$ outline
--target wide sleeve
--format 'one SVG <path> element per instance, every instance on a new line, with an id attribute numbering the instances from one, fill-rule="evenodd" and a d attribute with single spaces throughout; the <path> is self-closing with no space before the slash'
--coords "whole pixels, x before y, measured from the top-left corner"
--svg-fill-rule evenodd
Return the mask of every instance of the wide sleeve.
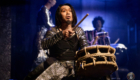
<path id="1" fill-rule="evenodd" d="M 59 41 L 63 39 L 63 35 L 62 31 L 58 32 L 52 30 L 48 30 L 50 31 L 47 31 L 46 36 L 41 42 L 41 45 L 43 49 L 49 49 L 50 48 Z"/>
<path id="2" fill-rule="evenodd" d="M 78 34 L 79 42 L 78 41 L 79 46 L 81 49 L 89 45 L 88 44 L 88 43 L 84 32 L 82 28 L 78 27 L 76 29 L 76 33 Z"/>

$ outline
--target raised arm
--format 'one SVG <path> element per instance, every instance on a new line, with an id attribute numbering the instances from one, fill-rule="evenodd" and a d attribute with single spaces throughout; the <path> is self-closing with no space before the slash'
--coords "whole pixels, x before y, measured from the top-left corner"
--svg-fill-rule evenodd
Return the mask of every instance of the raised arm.
<path id="1" fill-rule="evenodd" d="M 78 35 L 79 41 L 79 45 L 81 49 L 89 45 L 88 44 L 88 43 L 84 32 L 82 28 L 78 27 L 76 28 L 76 32 Z"/>
<path id="2" fill-rule="evenodd" d="M 47 49 L 51 47 L 55 44 L 60 40 L 63 38 L 63 34 L 62 31 L 61 31 L 57 33 L 57 32 L 54 28 L 51 30 L 47 31 L 46 36 L 42 41 L 41 44 L 43 49 Z"/>

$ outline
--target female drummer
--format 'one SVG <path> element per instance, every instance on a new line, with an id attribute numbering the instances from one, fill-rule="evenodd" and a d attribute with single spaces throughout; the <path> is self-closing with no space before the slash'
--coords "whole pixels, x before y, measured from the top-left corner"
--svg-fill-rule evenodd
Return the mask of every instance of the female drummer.
<path id="1" fill-rule="evenodd" d="M 94 37 L 101 35 L 101 36 L 105 36 L 106 34 L 105 35 L 106 32 L 102 29 L 103 27 L 104 22 L 105 22 L 101 16 L 98 16 L 97 18 L 96 16 L 92 22 L 93 26 L 95 29 L 93 32 L 94 32 Z M 100 37 L 98 40 L 98 45 L 110 45 L 110 41 L 109 36 L 105 37 Z M 100 34 L 98 35 L 95 34 L 98 33 L 100 32 Z"/>
<path id="2" fill-rule="evenodd" d="M 77 22 L 77 17 L 75 11 L 71 5 L 69 4 L 62 4 L 64 5 L 60 5 L 57 9 L 55 17 L 56 26 L 51 28 L 48 32 L 47 30 L 46 37 L 42 40 L 41 44 L 43 49 L 49 49 L 50 52 L 49 57 L 44 63 L 42 63 L 30 73 L 29 74 L 25 79 L 26 80 L 35 80 L 33 79 L 40 80 L 60 80 L 65 80 L 69 79 L 70 80 L 74 80 L 74 63 L 75 57 L 74 59 L 75 53 L 79 48 L 83 48 L 87 46 L 88 46 L 86 38 L 83 29 L 79 27 L 73 28 Z M 44 72 L 42 71 L 45 70 Z M 42 77 L 43 76 L 45 77 Z"/>
<path id="3" fill-rule="evenodd" d="M 83 47 L 88 46 L 86 38 L 84 32 L 81 27 L 75 27 L 77 28 L 73 30 L 73 28 L 77 22 L 77 19 L 75 11 L 71 5 L 69 4 L 64 4 L 59 6 L 56 12 L 55 18 L 56 24 L 55 24 L 56 26 L 52 28 L 52 29 L 47 32 L 46 37 L 42 42 L 42 45 L 43 49 L 50 49 L 50 57 L 52 57 L 59 61 L 58 62 L 62 64 L 63 63 L 67 65 L 62 65 L 66 67 L 72 68 L 73 65 L 74 65 L 74 60 L 75 52 L 80 48 L 85 48 Z M 68 72 L 67 76 L 73 74 L 73 68 L 71 72 L 71 69 L 70 71 L 69 69 L 70 72 Z"/>

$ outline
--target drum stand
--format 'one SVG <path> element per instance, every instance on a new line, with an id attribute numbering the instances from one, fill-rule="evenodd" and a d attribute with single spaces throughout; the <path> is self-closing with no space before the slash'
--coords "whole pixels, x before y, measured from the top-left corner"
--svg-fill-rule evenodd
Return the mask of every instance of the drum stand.
<path id="1" fill-rule="evenodd" d="M 119 76 L 118 71 L 113 72 L 115 73 L 116 78 L 110 78 L 113 80 L 121 80 Z M 112 76 L 111 75 L 111 77 L 112 77 Z"/>

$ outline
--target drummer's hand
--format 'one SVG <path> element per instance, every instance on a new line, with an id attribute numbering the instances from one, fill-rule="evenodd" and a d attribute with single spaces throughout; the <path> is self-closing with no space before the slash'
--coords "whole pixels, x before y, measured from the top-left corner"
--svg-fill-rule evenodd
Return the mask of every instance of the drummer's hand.
<path id="1" fill-rule="evenodd" d="M 74 31 L 72 30 L 63 30 L 62 32 L 65 38 L 68 38 L 74 34 Z"/>

